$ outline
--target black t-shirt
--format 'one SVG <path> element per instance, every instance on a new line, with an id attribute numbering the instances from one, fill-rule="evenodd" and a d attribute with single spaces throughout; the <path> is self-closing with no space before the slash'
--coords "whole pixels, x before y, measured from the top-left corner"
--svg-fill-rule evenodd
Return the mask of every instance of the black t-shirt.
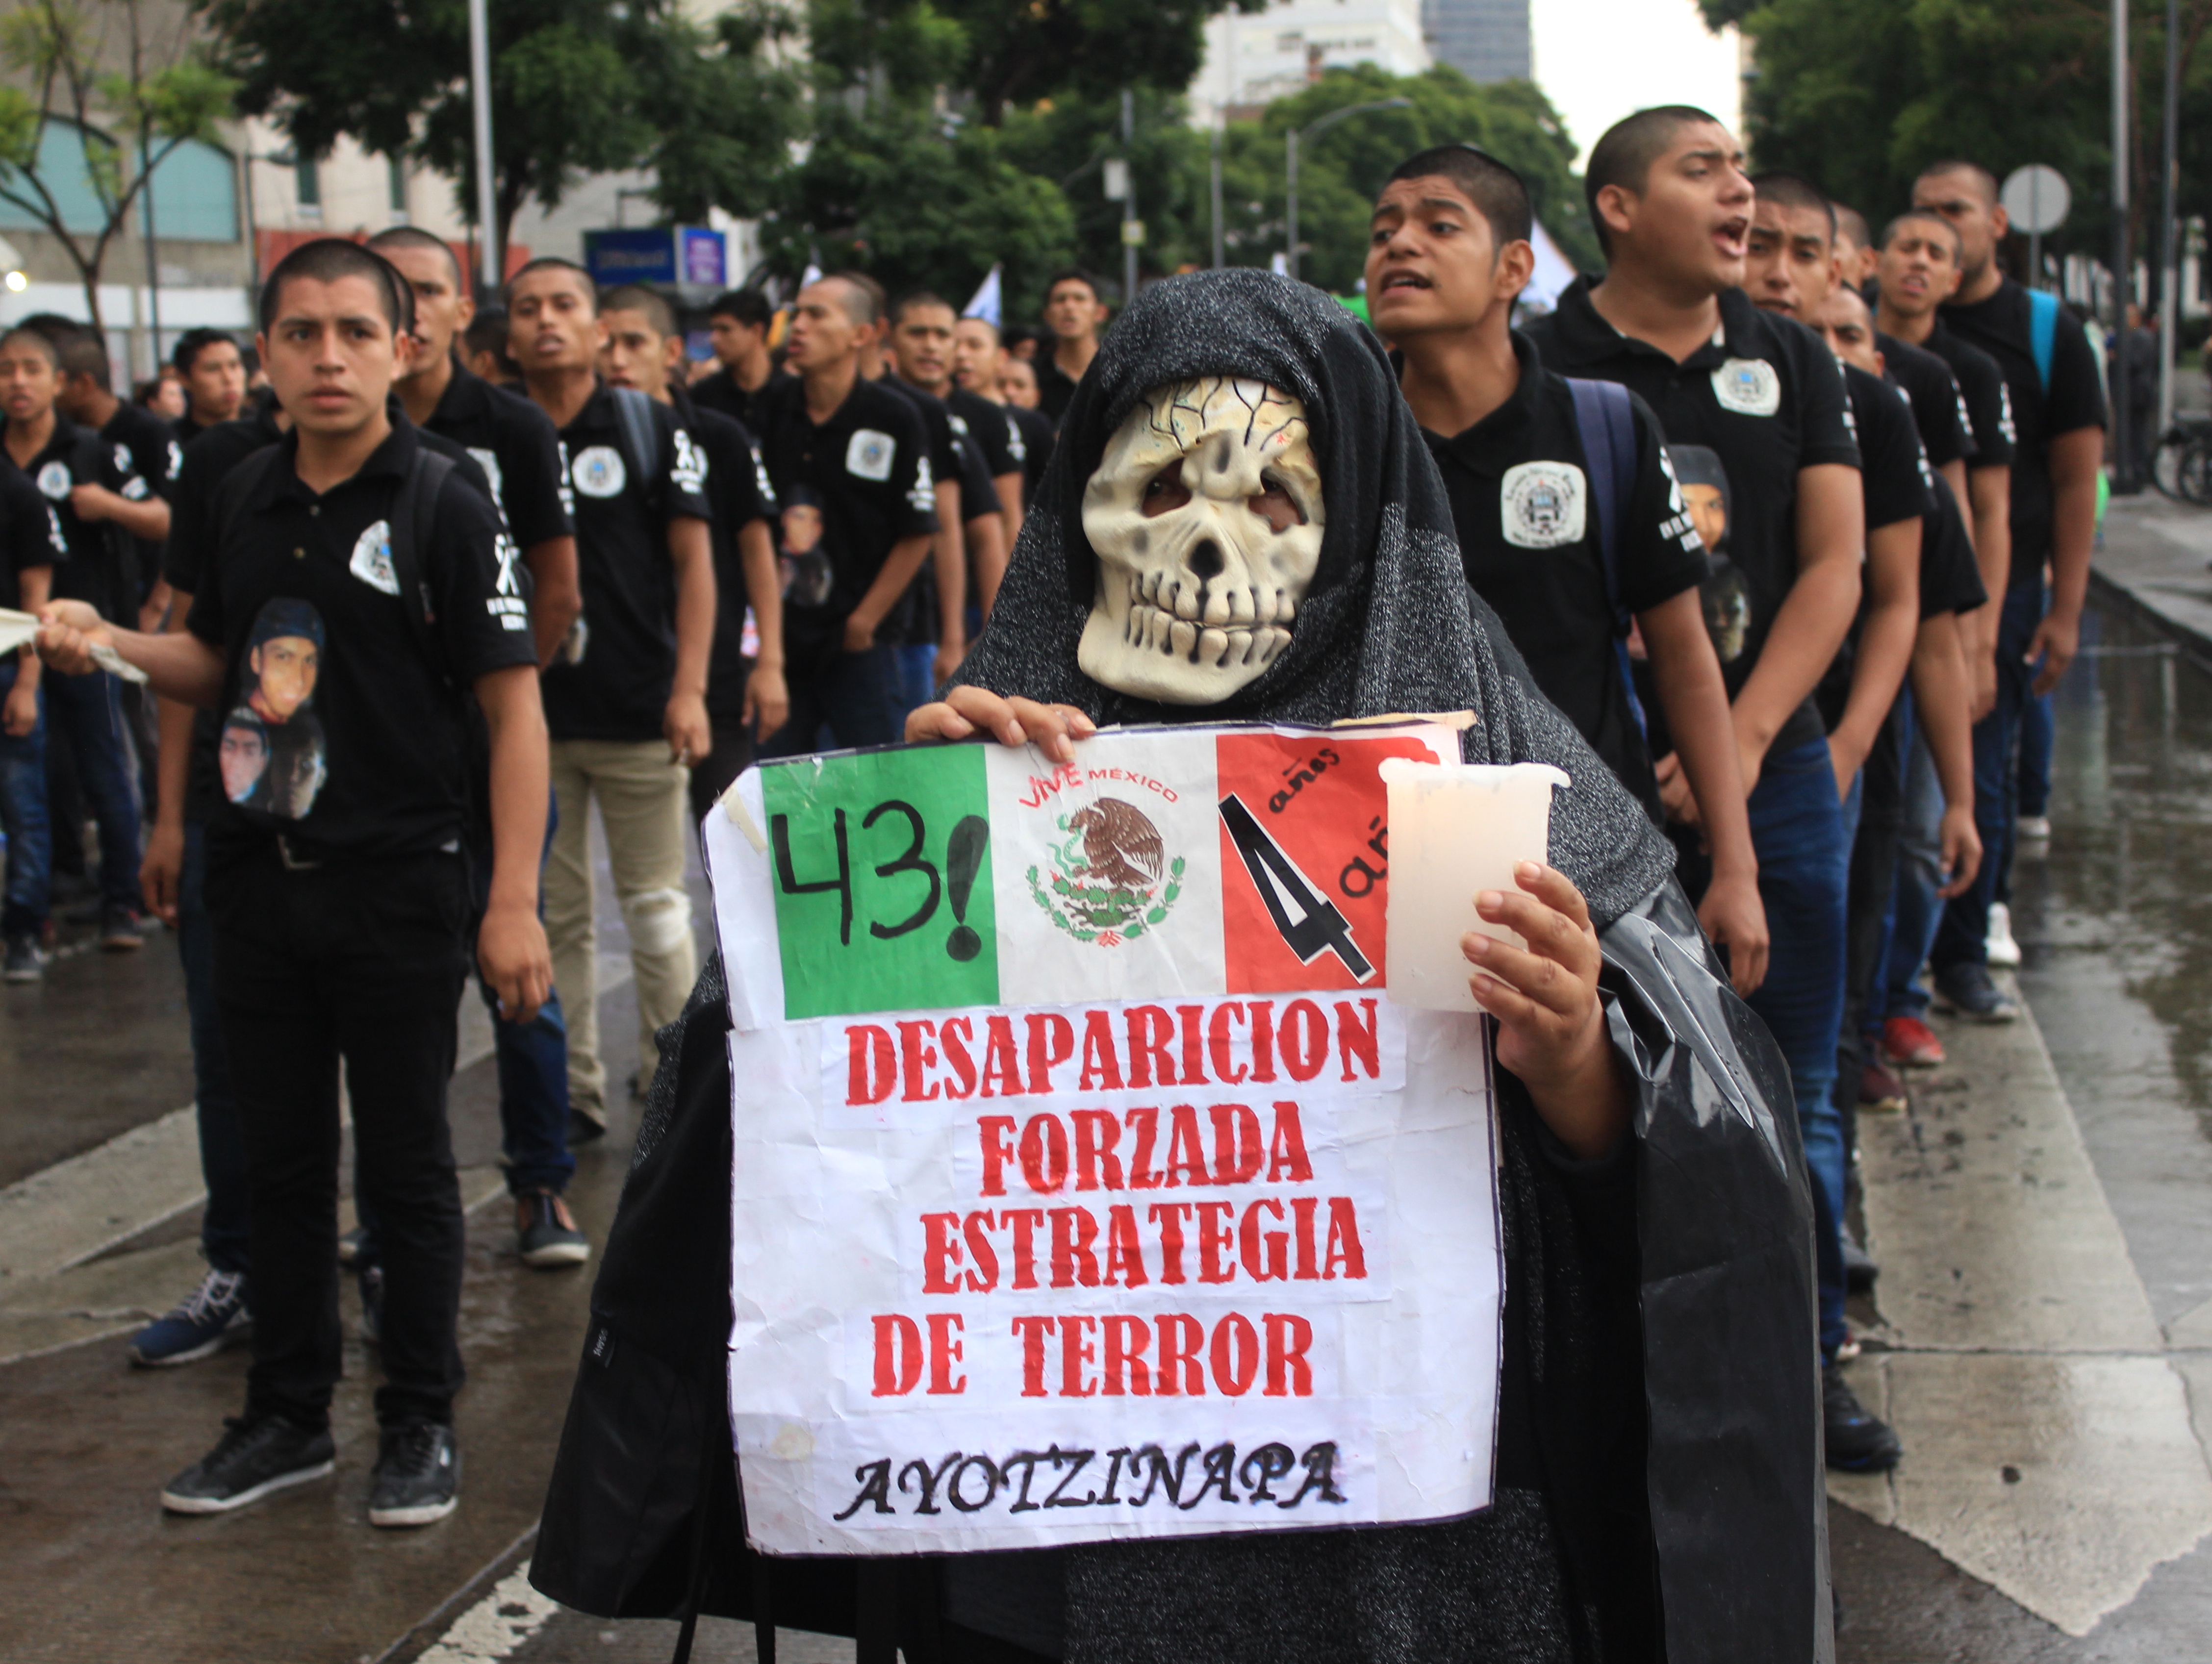
<path id="1" fill-rule="evenodd" d="M 1047 467 L 1056 437 L 1054 424 L 1042 411 L 1009 404 L 1005 408 L 1011 421 L 1022 434 L 1026 453 L 1021 459 L 1024 473 L 1024 505 L 1032 503 Z"/>
<path id="2" fill-rule="evenodd" d="M 1039 407 L 1056 428 L 1074 394 L 1080 378 L 1071 378 L 1056 363 L 1057 338 L 1048 337 L 1039 342 L 1033 367 L 1039 391 Z"/>
<path id="3" fill-rule="evenodd" d="M 1961 508 L 1948 482 L 1939 475 L 1931 483 L 1935 506 L 1923 519 L 1920 575 L 1920 616 L 1923 620 L 1943 614 L 1972 611 L 1985 604 L 1988 598 Z"/>
<path id="4" fill-rule="evenodd" d="M 64 565 L 70 556 L 58 519 L 47 501 L 20 471 L 9 467 L 0 470 L 0 608 L 21 610 L 21 573 L 29 568 Z"/>
<path id="5" fill-rule="evenodd" d="M 169 424 L 146 409 L 122 401 L 99 434 L 103 441 L 117 447 L 116 465 L 135 475 L 137 483 L 132 501 L 143 501 L 149 495 L 167 502 L 172 498 L 176 471 L 181 459 L 181 448 Z M 137 558 L 136 599 L 143 604 L 160 575 L 162 556 L 162 541 L 133 538 L 131 542 Z"/>
<path id="6" fill-rule="evenodd" d="M 1617 380 L 1640 396 L 1657 416 L 1687 495 L 1686 459 L 1718 481 L 1700 489 L 1712 494 L 1721 522 L 1713 573 L 1705 585 L 1705 607 L 1730 698 L 1739 694 L 1757 661 L 1772 622 L 1799 574 L 1796 520 L 1797 476 L 1803 467 L 1832 464 L 1857 468 L 1860 459 L 1840 367 L 1819 337 L 1794 321 L 1760 312 L 1740 289 L 1719 296 L 1720 326 L 1712 339 L 1680 363 L 1655 346 L 1624 336 L 1595 310 L 1586 276 L 1568 288 L 1554 311 L 1528 328 L 1547 363 L 1563 374 Z M 1821 721 L 1809 698 L 1778 731 L 1771 749 L 1778 754 L 1822 735 Z"/>
<path id="7" fill-rule="evenodd" d="M 462 446 L 482 471 L 516 544 L 526 550 L 552 539 L 572 535 L 574 528 L 564 503 L 565 484 L 558 438 L 547 415 L 529 399 L 495 386 L 455 363 L 448 386 L 423 428 Z"/>
<path id="8" fill-rule="evenodd" d="M 750 664 L 743 651 L 744 626 L 750 602 L 737 533 L 752 520 L 775 519 L 775 505 L 757 444 L 742 422 L 717 410 L 699 409 L 678 389 L 673 395 L 677 415 L 695 434 L 707 459 L 706 494 L 714 509 L 710 539 L 715 563 L 718 606 L 706 704 L 711 714 L 735 720 L 742 711 L 744 687 Z"/>
<path id="9" fill-rule="evenodd" d="M 585 634 L 581 662 L 558 659 L 544 672 L 544 690 L 549 731 L 554 738 L 641 741 L 661 738 L 676 664 L 676 577 L 667 536 L 670 522 L 683 516 L 712 521 L 713 510 L 706 495 L 707 462 L 695 438 L 666 404 L 645 401 L 656 433 L 658 457 L 651 479 L 639 477 L 647 459 L 630 456 L 613 389 L 602 385 L 559 436 L 576 537 Z"/>
<path id="10" fill-rule="evenodd" d="M 1533 344 L 1516 333 L 1512 341 L 1522 373 L 1515 394 L 1476 425 L 1453 437 L 1422 433 L 1446 487 L 1468 580 L 1498 615 L 1543 693 L 1561 709 L 1632 793 L 1656 803 L 1651 763 L 1620 677 L 1601 542 L 1602 505 L 1596 503 L 1571 392 L 1565 379 L 1544 368 Z M 1623 515 L 1615 539 L 1619 603 L 1633 614 L 1699 585 L 1707 570 L 1706 554 L 1673 482 L 1658 422 L 1641 400 L 1634 400 L 1637 464 L 1632 478 L 1621 482 Z"/>
<path id="11" fill-rule="evenodd" d="M 945 401 L 954 421 L 970 436 L 981 456 L 987 476 L 994 482 L 1006 475 L 1022 471 L 1027 446 L 1020 430 L 1011 417 L 1008 409 L 966 389 L 953 387 Z"/>
<path id="12" fill-rule="evenodd" d="M 1908 395 L 1894 382 L 1846 364 L 1844 373 L 1862 453 L 1862 484 L 1867 532 L 1911 519 L 1923 521 L 1936 507 L 1933 488 L 1938 482 L 1925 457 Z M 1817 688 L 1815 697 L 1826 726 L 1832 729 L 1847 703 L 1860 635 L 1872 599 L 1863 582 L 1858 608 L 1846 638 Z"/>
<path id="13" fill-rule="evenodd" d="M 461 691 L 490 671 L 536 664 L 519 558 L 483 487 L 457 468 L 438 493 L 428 547 L 415 550 L 435 648 L 426 653 L 392 561 L 391 513 L 422 446 L 404 416 L 355 476 L 319 496 L 296 474 L 297 435 L 287 435 L 246 490 L 195 595 L 187 628 L 222 653 L 227 665 L 221 718 L 223 811 L 215 823 L 217 839 L 234 848 L 281 833 L 305 856 L 412 854 L 449 846 L 462 835 L 469 795 L 469 740 Z"/>
<path id="14" fill-rule="evenodd" d="M 2010 474 L 2011 590 L 2039 585 L 2045 563 L 2053 553 L 2054 499 L 2048 463 L 2048 445 L 2057 435 L 2106 424 L 2106 403 L 2094 352 L 2081 324 L 2061 307 L 2056 319 L 2047 390 L 2033 358 L 2030 291 L 2008 277 L 1993 295 L 1977 304 L 1942 307 L 1941 319 L 1954 334 L 1996 358 L 2008 389 L 2018 444 Z"/>
<path id="15" fill-rule="evenodd" d="M 768 473 L 781 512 L 779 549 L 787 586 L 784 618 L 787 659 L 796 671 L 811 668 L 841 651 L 842 622 L 867 592 L 896 543 L 938 531 L 927 433 L 918 410 L 882 383 L 860 380 L 830 420 L 817 426 L 807 414 L 803 382 L 795 379 L 778 392 L 762 442 Z M 897 640 L 904 621 L 895 608 L 878 639 Z M 814 599 L 810 574 L 818 571 L 825 580 L 821 599 Z"/>
<path id="16" fill-rule="evenodd" d="M 726 366 L 685 390 L 690 399 L 698 407 L 716 411 L 738 420 L 757 440 L 765 430 L 769 404 L 779 388 L 798 379 L 788 372 L 774 367 L 760 387 L 749 392 L 738 385 L 731 370 Z"/>
<path id="17" fill-rule="evenodd" d="M 1980 349 L 1966 343 L 1946 329 L 1939 313 L 1923 346 L 1946 363 L 1958 382 L 1977 447 L 1969 463 L 1970 470 L 2011 465 L 2015 454 L 2017 437 L 2008 388 L 1997 361 Z"/>
<path id="18" fill-rule="evenodd" d="M 1875 339 L 1888 375 L 1906 393 L 1929 466 L 1940 471 L 1955 461 L 1973 461 L 1978 447 L 1962 392 L 1948 365 L 1932 353 L 1878 332 Z"/>
<path id="19" fill-rule="evenodd" d="M 998 514 L 1001 509 L 986 455 L 963 419 L 957 416 L 947 403 L 895 375 L 886 373 L 883 382 L 913 404 L 921 414 L 931 439 L 933 466 L 936 480 L 956 479 L 960 487 L 960 514 L 963 524 L 984 516 Z"/>
<path id="20" fill-rule="evenodd" d="M 20 471 L 51 505 L 70 556 L 53 574 L 53 598 L 86 601 L 105 619 L 135 625 L 140 592 L 136 543 L 112 520 L 87 521 L 77 517 L 70 495 L 78 484 L 96 484 L 138 501 L 149 495 L 150 489 L 131 465 L 129 450 L 105 442 L 95 431 L 71 422 L 56 412 L 54 430 L 45 447 Z"/>
<path id="21" fill-rule="evenodd" d="M 185 447 L 174 484 L 170 537 L 164 546 L 163 576 L 181 596 L 196 597 L 220 533 L 220 488 L 231 471 L 249 457 L 286 439 L 272 402 L 249 401 L 241 417 L 204 429 Z M 217 765 L 217 743 L 222 720 L 218 712 L 204 709 L 195 712 L 185 803 L 185 819 L 195 823 L 209 823 L 222 815 L 224 801 Z M 492 501 L 490 483 L 469 452 L 445 437 L 416 428 L 416 443 L 454 461 L 454 477 Z M 396 428 L 405 417 L 396 397 L 387 402 L 387 414 Z"/>

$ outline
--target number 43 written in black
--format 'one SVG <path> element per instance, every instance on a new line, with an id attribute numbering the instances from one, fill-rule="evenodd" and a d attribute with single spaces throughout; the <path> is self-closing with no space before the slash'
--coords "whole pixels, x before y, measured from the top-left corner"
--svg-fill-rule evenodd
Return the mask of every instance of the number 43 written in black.
<path id="1" fill-rule="evenodd" d="M 896 799 L 877 803 L 860 820 L 864 835 L 890 817 L 903 819 L 907 837 L 905 849 L 870 870 L 888 886 L 911 873 L 921 888 L 904 887 L 918 901 L 909 914 L 894 922 L 870 920 L 868 933 L 877 940 L 892 940 L 922 928 L 934 917 L 941 903 L 949 901 L 956 923 L 946 939 L 945 951 L 956 963 L 971 962 L 981 950 L 981 937 L 965 919 L 989 839 L 989 823 L 980 815 L 966 815 L 956 823 L 947 842 L 944 872 L 922 855 L 928 835 L 923 816 L 912 804 Z M 776 882 L 785 895 L 836 894 L 840 903 L 840 945 L 852 946 L 855 912 L 848 811 L 840 806 L 834 811 L 831 830 L 836 859 L 835 876 L 803 881 L 796 875 L 787 813 L 770 817 L 770 831 Z"/>

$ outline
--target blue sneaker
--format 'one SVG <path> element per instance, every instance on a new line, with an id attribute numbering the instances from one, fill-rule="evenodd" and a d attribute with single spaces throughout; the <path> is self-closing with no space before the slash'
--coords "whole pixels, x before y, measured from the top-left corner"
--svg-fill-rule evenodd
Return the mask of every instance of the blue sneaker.
<path id="1" fill-rule="evenodd" d="M 251 1333 L 252 1321 L 245 1276 L 210 1269 L 197 1289 L 173 1311 L 141 1330 L 128 1345 L 132 1363 L 149 1367 L 180 1365 L 208 1357 Z"/>

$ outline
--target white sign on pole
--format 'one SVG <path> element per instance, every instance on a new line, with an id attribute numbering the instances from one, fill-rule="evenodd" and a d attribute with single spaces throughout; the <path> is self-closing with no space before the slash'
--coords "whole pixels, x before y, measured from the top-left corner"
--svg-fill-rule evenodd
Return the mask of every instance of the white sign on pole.
<path id="1" fill-rule="evenodd" d="M 2014 170 L 2004 181 L 1999 197 L 2014 231 L 2039 235 L 2055 230 L 2063 224 L 2070 210 L 2070 190 L 2063 174 L 2044 164 L 2030 164 Z"/>
<path id="2" fill-rule="evenodd" d="M 1111 731 L 1079 744 L 1072 765 L 996 745 L 921 746 L 803 758 L 747 770 L 703 829 L 733 1025 L 732 1418 L 752 1543 L 781 1554 L 933 1552 L 1455 1517 L 1491 1500 L 1502 1291 L 1489 1045 L 1479 1016 L 1397 1005 L 1386 993 L 1390 847 L 1383 760 L 1457 761 L 1458 734 L 1443 723 L 1350 730 L 1182 727 Z"/>

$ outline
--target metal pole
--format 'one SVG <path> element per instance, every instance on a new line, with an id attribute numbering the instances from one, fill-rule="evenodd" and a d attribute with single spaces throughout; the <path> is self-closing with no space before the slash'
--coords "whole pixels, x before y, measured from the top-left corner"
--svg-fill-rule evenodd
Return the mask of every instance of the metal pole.
<path id="1" fill-rule="evenodd" d="M 1133 92 L 1125 88 L 1121 94 L 1121 129 L 1125 157 L 1128 157 L 1128 191 L 1124 199 L 1123 276 L 1123 304 L 1125 307 L 1136 299 L 1138 282 L 1138 249 L 1127 228 L 1137 218 L 1133 160 L 1131 154 L 1133 142 Z"/>
<path id="2" fill-rule="evenodd" d="M 161 358 L 160 343 L 161 318 L 159 295 L 159 272 L 152 164 L 147 143 L 142 134 L 141 155 L 144 176 L 142 189 L 150 326 L 149 331 L 149 375 L 158 375 Z"/>
<path id="3" fill-rule="evenodd" d="M 2169 430 L 2173 419 L 2175 366 L 2178 341 L 2178 149 L 2179 90 L 2179 0 L 2166 0 L 2165 10 L 2166 56 L 2161 167 L 2161 204 L 2159 334 L 2160 363 L 2158 434 Z"/>
<path id="4" fill-rule="evenodd" d="M 1286 238 L 1285 269 L 1288 276 L 1295 280 L 1298 276 L 1297 189 L 1299 131 L 1294 127 L 1285 133 L 1286 192 L 1285 197 Z"/>
<path id="5" fill-rule="evenodd" d="M 1212 220 L 1211 265 L 1218 270 L 1225 264 L 1224 254 L 1223 130 L 1218 125 L 1211 134 L 1210 197 Z"/>
<path id="6" fill-rule="evenodd" d="M 504 275 L 497 239 L 487 0 L 468 0 L 476 180 L 482 285 L 488 294 L 497 291 Z"/>
<path id="7" fill-rule="evenodd" d="M 2138 489 L 2133 473 L 2129 399 L 2130 380 L 2125 349 L 2126 309 L 2130 288 L 2130 150 L 2128 0 L 2113 0 L 2112 13 L 2112 264 L 2115 350 L 2111 355 L 2112 419 L 2112 484 L 2117 492 Z"/>

